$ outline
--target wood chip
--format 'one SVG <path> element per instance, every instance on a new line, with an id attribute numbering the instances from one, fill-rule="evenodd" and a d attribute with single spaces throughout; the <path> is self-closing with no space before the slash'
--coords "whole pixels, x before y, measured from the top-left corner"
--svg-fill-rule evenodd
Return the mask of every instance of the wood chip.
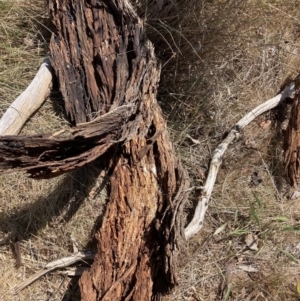
<path id="1" fill-rule="evenodd" d="M 239 269 L 244 271 L 247 272 L 258 272 L 258 269 L 252 266 L 248 265 L 239 265 L 238 267 Z"/>
<path id="2" fill-rule="evenodd" d="M 22 266 L 21 254 L 20 247 L 20 243 L 17 237 L 14 243 L 14 248 L 16 256 L 16 266 L 18 269 L 21 265 Z"/>
<path id="3" fill-rule="evenodd" d="M 292 193 L 292 194 L 290 198 L 292 200 L 300 198 L 300 192 L 296 190 Z"/>
<path id="4" fill-rule="evenodd" d="M 257 236 L 252 234 L 253 233 L 250 233 L 246 236 L 245 241 L 245 242 L 247 246 L 250 250 L 257 251 L 258 251 L 258 247 L 257 244 L 258 238 Z"/>
<path id="5" fill-rule="evenodd" d="M 260 127 L 264 130 L 266 130 L 270 128 L 272 122 L 270 121 L 272 120 L 265 120 L 267 121 L 263 121 L 260 123 Z"/>

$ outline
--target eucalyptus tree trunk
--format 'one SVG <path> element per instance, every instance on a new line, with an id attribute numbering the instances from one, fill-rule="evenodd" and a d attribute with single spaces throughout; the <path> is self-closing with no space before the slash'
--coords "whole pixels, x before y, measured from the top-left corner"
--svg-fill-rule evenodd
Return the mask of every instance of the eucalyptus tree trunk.
<path id="1" fill-rule="evenodd" d="M 289 178 L 290 182 L 295 188 L 298 186 L 300 177 L 300 76 L 298 75 L 294 81 L 295 83 L 295 94 L 292 106 L 291 113 L 288 126 L 285 134 L 283 147 L 285 155 L 284 158 L 286 171 Z"/>
<path id="2" fill-rule="evenodd" d="M 98 245 L 97 255 L 90 271 L 83 274 L 80 281 L 82 300 L 149 300 L 165 293 L 176 284 L 175 261 L 174 254 L 181 235 L 180 212 L 187 186 L 187 177 L 174 155 L 164 119 L 156 100 L 160 69 L 154 54 L 153 45 L 146 39 L 143 23 L 137 16 L 128 2 L 123 0 L 107 1 L 96 1 L 64 0 L 59 5 L 57 1 L 50 1 L 51 17 L 57 29 L 57 34 L 52 37 L 50 47 L 52 64 L 59 80 L 61 91 L 64 97 L 67 114 L 75 124 L 88 122 L 123 107 L 127 108 L 122 115 L 122 120 L 113 137 L 107 137 L 105 143 L 109 145 L 119 142 L 113 149 L 107 148 L 111 155 L 108 164 L 112 169 L 109 188 L 109 197 L 103 223 L 96 234 Z M 114 123 L 113 115 L 110 122 Z"/>
<path id="3" fill-rule="evenodd" d="M 182 208 L 187 197 L 188 177 L 175 156 L 162 112 L 157 103 L 156 96 L 160 73 L 160 67 L 155 57 L 153 45 L 147 40 L 142 20 L 140 20 L 127 0 L 49 0 L 50 16 L 56 28 L 50 43 L 50 54 L 51 64 L 58 79 L 60 90 L 64 98 L 66 113 L 74 127 L 69 130 L 29 137 L 8 136 L 0 138 L 0 168 L 4 170 L 10 168 L 25 170 L 34 178 L 50 178 L 82 166 L 105 154 L 105 161 L 109 176 L 107 203 L 102 224 L 96 232 L 97 245 L 97 254 L 90 271 L 83 274 L 80 280 L 82 299 L 86 301 L 101 300 L 134 300 L 138 301 L 157 300 L 176 285 L 176 255 L 184 239 Z"/>

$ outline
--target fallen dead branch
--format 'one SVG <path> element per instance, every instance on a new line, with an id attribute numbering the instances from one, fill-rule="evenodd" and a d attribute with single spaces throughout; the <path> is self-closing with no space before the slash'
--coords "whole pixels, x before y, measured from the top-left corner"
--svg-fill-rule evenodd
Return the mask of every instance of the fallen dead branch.
<path id="1" fill-rule="evenodd" d="M 251 111 L 238 122 L 234 126 L 224 140 L 215 150 L 212 157 L 206 182 L 202 190 L 201 196 L 194 213 L 192 220 L 185 229 L 185 237 L 188 239 L 201 230 L 208 204 L 215 182 L 219 168 L 222 162 L 222 158 L 229 145 L 238 138 L 243 128 L 261 114 L 277 106 L 282 101 L 288 97 L 292 97 L 294 93 L 294 83 L 292 83 L 279 94 L 275 97 L 263 103 Z M 116 127 L 116 123 L 110 123 L 109 120 L 115 120 L 131 109 L 130 105 L 122 106 L 90 122 L 78 124 L 76 128 L 55 133 L 50 136 L 44 137 L 55 139 L 52 141 L 61 143 L 63 139 L 65 147 L 67 142 L 76 141 L 81 137 L 85 137 L 89 139 L 92 137 L 98 137 L 102 134 L 112 132 Z M 93 258 L 94 254 L 79 253 L 75 255 L 57 260 L 46 265 L 44 269 L 39 271 L 34 275 L 16 287 L 14 292 L 18 293 L 27 286 L 44 275 L 56 269 L 68 266 L 80 260 Z M 36 141 L 37 146 L 39 150 L 42 145 L 43 137 L 39 136 Z M 10 137 L 11 142 L 16 139 L 20 142 L 25 138 Z M 63 136 L 67 136 L 70 138 L 58 138 Z M 0 149 L 3 142 L 4 136 L 0 144 Z M 31 165 L 37 167 L 36 162 Z M 32 143 L 29 147 L 33 147 Z M 45 149 L 42 153 L 46 153 Z"/>
<path id="2" fill-rule="evenodd" d="M 52 86 L 52 69 L 48 58 L 43 62 L 36 75 L 32 81 L 23 93 L 12 103 L 4 114 L 0 121 L 0 135 L 17 135 L 20 131 L 23 126 L 32 114 L 36 112 L 43 103 L 50 93 Z"/>
<path id="3" fill-rule="evenodd" d="M 268 100 L 254 109 L 252 110 L 237 123 L 233 126 L 231 130 L 221 144 L 214 150 L 210 164 L 208 175 L 200 197 L 200 199 L 196 207 L 194 215 L 191 221 L 185 229 L 185 235 L 186 239 L 188 239 L 195 234 L 199 232 L 202 227 L 205 215 L 212 192 L 216 179 L 220 165 L 221 165 L 223 156 L 229 145 L 237 139 L 244 128 L 257 117 L 263 113 L 277 106 L 281 102 L 287 98 L 293 97 L 295 90 L 295 83 L 293 82 L 288 86 L 279 94 L 273 98 Z"/>
<path id="4" fill-rule="evenodd" d="M 261 113 L 277 105 L 283 96 L 278 97 L 268 106 L 263 105 L 254 110 L 236 125 L 215 152 L 207 182 L 212 184 L 205 188 L 200 206 L 200 221 L 198 215 L 194 218 L 196 222 L 183 234 L 181 211 L 188 196 L 189 181 L 185 171 L 175 156 L 166 128 L 166 124 L 156 99 L 156 95 L 160 72 L 160 67 L 155 57 L 152 45 L 146 40 L 143 24 L 127 1 L 78 1 L 64 0 L 60 2 L 50 0 L 49 5 L 51 18 L 57 30 L 50 43 L 51 63 L 55 70 L 65 102 L 65 108 L 70 121 L 78 127 L 73 130 L 47 135 L 31 137 L 4 137 L 0 138 L 0 169 L 17 168 L 29 171 L 35 177 L 51 177 L 84 165 L 98 157 L 109 149 L 113 144 L 117 144 L 113 151 L 107 153 L 105 165 L 106 169 L 110 168 L 108 198 L 102 224 L 94 231 L 97 242 L 97 255 L 90 271 L 84 272 L 79 283 L 83 300 L 155 300 L 159 300 L 177 284 L 176 267 L 176 256 L 184 234 L 188 238 L 200 229 L 222 157 L 229 144 L 237 138 L 242 128 Z M 52 270 L 63 265 L 59 264 L 48 268 Z M 201 220 L 201 205 L 203 216 Z"/>
<path id="5" fill-rule="evenodd" d="M 14 288 L 14 293 L 16 294 L 23 290 L 26 287 L 41 277 L 50 272 L 56 269 L 63 268 L 64 268 L 73 264 L 79 261 L 87 260 L 90 259 L 94 259 L 95 253 L 91 252 L 78 252 L 78 253 L 72 256 L 70 256 L 58 259 L 49 263 L 41 270 L 36 273 Z"/>
<path id="6" fill-rule="evenodd" d="M 77 126 L 68 131 L 30 137 L 6 136 L 0 137 L 0 170 L 5 171 L 11 169 L 27 171 L 34 177 L 39 178 L 53 177 L 83 166 L 104 154 L 103 166 L 104 170 L 110 170 L 108 195 L 102 224 L 94 231 L 97 244 L 97 255 L 90 270 L 83 273 L 79 283 L 82 301 L 102 300 L 159 300 L 177 284 L 177 252 L 184 241 L 182 208 L 188 197 L 189 180 L 187 174 L 176 157 L 166 127 L 166 122 L 157 101 L 156 96 L 160 73 L 160 66 L 154 54 L 154 47 L 146 38 L 144 24 L 139 18 L 128 1 L 114 0 L 96 2 L 63 0 L 59 2 L 51 0 L 49 4 L 50 19 L 56 28 L 49 45 L 51 61 L 65 104 L 65 110 L 70 123 Z"/>

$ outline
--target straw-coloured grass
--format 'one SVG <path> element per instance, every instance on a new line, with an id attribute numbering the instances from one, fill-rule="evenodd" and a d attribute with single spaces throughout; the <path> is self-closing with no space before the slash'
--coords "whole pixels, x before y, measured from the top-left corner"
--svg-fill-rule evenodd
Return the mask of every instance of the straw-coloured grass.
<path id="1" fill-rule="evenodd" d="M 160 12 L 155 1 L 142 1 L 137 5 L 140 15 L 144 17 L 148 35 L 153 42 L 163 67 L 158 98 L 169 122 L 169 128 L 178 155 L 189 172 L 193 186 L 202 186 L 211 154 L 227 130 L 252 108 L 275 95 L 288 77 L 294 77 L 300 69 L 299 53 L 300 41 L 300 5 L 297 1 L 277 0 L 181 1 L 168 1 Z M 246 128 L 240 140 L 230 147 L 225 156 L 212 197 L 204 226 L 201 232 L 190 240 L 186 252 L 182 254 L 178 288 L 164 300 L 299 300 L 299 295 L 295 286 L 300 283 L 299 266 L 300 258 L 299 233 L 300 201 L 290 199 L 291 194 L 282 165 L 282 132 L 281 123 L 286 117 L 285 105 L 259 118 Z M 102 182 L 100 161 L 99 166 L 88 167 L 75 173 L 49 181 L 33 181 L 18 173 L 0 177 L 0 239 L 9 237 L 0 247 L 0 288 L 2 300 L 13 300 L 11 288 L 49 261 L 72 253 L 74 238 L 80 250 L 86 249 L 105 198 L 104 192 L 97 189 Z M 16 1 L 0 2 L 0 109 L 2 114 L 19 93 L 23 91 L 33 77 L 47 50 L 50 26 L 44 3 L 38 0 L 28 2 Z M 41 279 L 20 293 L 19 300 L 61 300 L 67 290 L 71 300 L 78 300 L 76 285 L 66 278 L 57 271 Z M 63 110 L 57 93 L 41 109 L 23 129 L 22 134 L 46 132 L 69 126 L 63 118 Z M 11 246 L 17 235 L 20 241 L 23 266 L 17 269 L 15 256 Z M 245 241 L 248 233 L 257 238 L 257 250 L 251 250 Z M 188 217 L 199 193 L 196 188 L 191 195 L 190 207 L 186 209 Z M 187 134 L 200 141 L 201 145 L 195 145 L 187 138 Z M 245 266 L 252 271 L 245 271 Z"/>

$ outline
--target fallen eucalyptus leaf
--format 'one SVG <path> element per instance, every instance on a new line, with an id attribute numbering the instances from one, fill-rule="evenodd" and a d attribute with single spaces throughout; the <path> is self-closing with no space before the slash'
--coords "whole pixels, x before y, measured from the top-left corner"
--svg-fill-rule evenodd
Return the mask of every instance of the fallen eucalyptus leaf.
<path id="1" fill-rule="evenodd" d="M 216 229 L 213 235 L 214 236 L 222 232 L 225 228 L 227 224 L 228 223 L 226 223 L 222 225 Z"/>

